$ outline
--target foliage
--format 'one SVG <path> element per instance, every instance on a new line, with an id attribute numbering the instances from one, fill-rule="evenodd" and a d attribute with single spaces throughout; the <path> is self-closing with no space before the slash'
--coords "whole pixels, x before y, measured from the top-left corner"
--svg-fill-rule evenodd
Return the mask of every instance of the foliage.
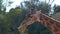
<path id="1" fill-rule="evenodd" d="M 29 25 L 27 29 L 28 29 L 28 34 L 52 34 L 52 32 L 41 24 L 37 22 L 36 22 L 33 24 Z"/>
<path id="2" fill-rule="evenodd" d="M 41 12 L 48 15 L 51 10 L 51 5 L 45 2 L 35 1 L 36 0 L 32 0 L 28 1 L 24 1 L 24 2 L 26 9 L 30 11 L 32 7 L 34 10 L 35 8 L 35 12 L 37 10 L 41 10 Z"/>
<path id="3" fill-rule="evenodd" d="M 54 9 L 54 14 L 59 13 L 60 11 L 60 6 L 56 6 L 55 4 Z"/>
<path id="4" fill-rule="evenodd" d="M 14 9 L 11 9 L 11 11 L 9 13 L 5 13 L 5 14 L 0 14 L 0 23 L 1 25 L 0 26 L 1 28 L 0 29 L 1 29 L 0 32 L 2 32 L 2 34 L 4 33 L 4 34 L 9 34 L 8 32 L 15 30 L 14 31 L 17 30 L 17 27 L 19 22 L 18 21 L 19 21 L 20 11 L 21 11 L 20 8 L 17 7 L 17 8 Z M 17 31 L 16 31 L 17 34 Z M 15 33 L 15 32 L 12 32 Z M 4 29 L 6 29 L 4 30 Z M 1 33 L 0 34 L 1 34 Z M 11 33 L 10 34 L 11 34 Z"/>

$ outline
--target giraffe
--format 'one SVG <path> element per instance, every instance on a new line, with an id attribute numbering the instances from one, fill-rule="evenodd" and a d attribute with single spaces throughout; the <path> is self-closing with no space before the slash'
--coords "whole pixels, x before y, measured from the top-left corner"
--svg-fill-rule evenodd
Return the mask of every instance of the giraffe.
<path id="1" fill-rule="evenodd" d="M 19 27 L 18 28 L 18 29 L 21 34 L 25 34 L 25 31 L 29 31 L 27 29 L 27 27 L 37 21 L 43 25 L 50 30 L 55 34 L 60 34 L 60 21 L 59 21 L 48 16 L 44 14 L 39 11 L 35 11 L 37 12 L 35 14 L 31 14 L 29 17 L 24 20 L 23 21 Z"/>

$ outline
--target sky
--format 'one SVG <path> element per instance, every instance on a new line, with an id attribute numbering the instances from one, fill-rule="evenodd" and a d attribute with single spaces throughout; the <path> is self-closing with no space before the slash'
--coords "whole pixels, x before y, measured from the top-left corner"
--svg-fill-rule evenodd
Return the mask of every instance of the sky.
<path id="1" fill-rule="evenodd" d="M 7 4 L 6 9 L 7 9 L 6 12 L 10 12 L 8 11 L 12 8 L 14 8 L 19 5 L 20 5 L 21 1 L 22 2 L 27 0 L 9 0 L 7 1 L 12 1 L 13 2 L 9 7 Z M 52 5 L 53 6 L 55 4 L 60 5 L 60 1 L 59 0 L 55 0 Z M 4 2 L 5 4 L 7 0 L 4 0 Z M 43 1 L 45 0 L 40 0 Z M 49 0 L 47 0 L 47 1 L 48 1 Z M 52 1 L 53 0 L 51 0 L 51 1 Z M 7 3 L 8 5 L 8 2 Z"/>

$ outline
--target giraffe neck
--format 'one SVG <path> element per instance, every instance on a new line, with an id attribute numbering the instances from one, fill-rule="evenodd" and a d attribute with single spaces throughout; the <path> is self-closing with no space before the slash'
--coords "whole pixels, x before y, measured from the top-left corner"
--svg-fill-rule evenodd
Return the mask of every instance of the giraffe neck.
<path id="1" fill-rule="evenodd" d="M 59 31 L 59 34 L 60 34 L 60 26 L 60 22 L 52 18 L 51 18 L 48 16 L 44 14 L 40 13 L 39 18 L 39 20 L 37 21 L 41 22 L 42 26 L 43 25 L 52 31 L 56 33 L 58 33 Z"/>
<path id="2" fill-rule="evenodd" d="M 30 16 L 22 22 L 20 26 L 19 25 L 18 30 L 22 33 L 20 34 L 25 34 L 25 31 L 28 25 L 29 26 L 31 24 L 32 24 L 37 21 L 39 22 L 46 27 L 52 31 L 56 34 L 60 34 L 60 22 L 54 19 L 53 19 L 46 15 L 41 13 L 38 11 L 38 13 L 37 11 L 35 15 L 31 15 L 34 17 L 31 18 Z"/>
<path id="3" fill-rule="evenodd" d="M 28 18 L 24 20 L 18 28 L 18 29 L 21 34 L 25 34 L 25 31 L 28 31 L 26 30 L 29 25 L 35 22 L 37 18 L 35 17 L 28 17 Z"/>

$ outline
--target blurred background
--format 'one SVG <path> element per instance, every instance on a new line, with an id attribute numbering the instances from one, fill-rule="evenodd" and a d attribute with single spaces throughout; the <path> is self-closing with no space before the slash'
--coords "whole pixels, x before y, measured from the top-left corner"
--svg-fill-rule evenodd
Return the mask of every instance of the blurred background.
<path id="1" fill-rule="evenodd" d="M 35 11 L 40 10 L 41 10 L 41 12 L 55 19 L 60 20 L 60 1 L 58 0 L 0 0 L 0 34 L 20 34 L 17 28 L 18 28 L 22 21 L 23 21 L 27 14 L 29 14 L 29 13 L 31 10 L 32 7 Z M 35 22 L 35 23 L 30 25 L 27 27 L 28 31 L 27 33 L 30 34 L 53 34 L 53 32 L 52 32 L 48 29 L 42 25 L 37 22 Z"/>

